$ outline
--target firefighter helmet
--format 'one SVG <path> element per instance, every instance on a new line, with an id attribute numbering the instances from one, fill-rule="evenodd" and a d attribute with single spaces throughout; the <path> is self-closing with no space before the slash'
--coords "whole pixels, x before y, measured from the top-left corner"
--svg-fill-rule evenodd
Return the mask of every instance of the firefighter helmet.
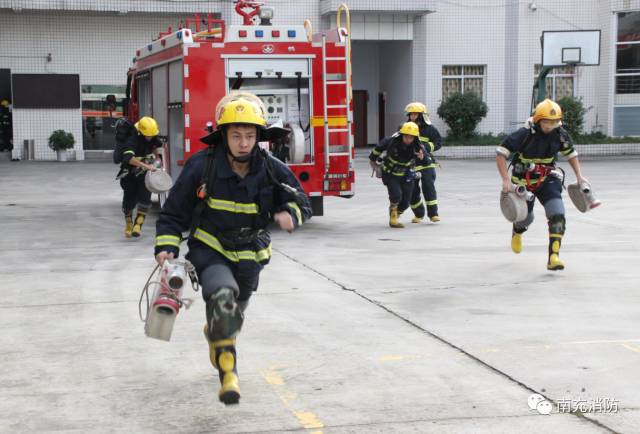
<path id="1" fill-rule="evenodd" d="M 428 110 L 426 106 L 422 103 L 418 102 L 410 102 L 405 108 L 405 113 L 409 114 L 410 113 L 421 113 L 429 115 L 428 114 Z"/>
<path id="2" fill-rule="evenodd" d="M 1 102 L 0 100 L 0 105 L 4 107 L 8 107 L 10 104 L 8 100 L 4 99 Z"/>
<path id="3" fill-rule="evenodd" d="M 412 136 L 419 137 L 419 128 L 417 124 L 409 121 L 410 122 L 405 122 L 402 126 L 399 131 L 400 134 L 403 134 Z"/>
<path id="4" fill-rule="evenodd" d="M 259 127 L 263 127 L 266 126 L 266 122 L 263 109 L 258 103 L 244 97 L 242 97 L 220 105 L 219 103 L 216 113 L 216 122 L 218 127 L 225 125 L 234 124 L 238 123 L 255 125 Z"/>
<path id="5" fill-rule="evenodd" d="M 233 92 L 222 98 L 216 106 L 215 114 L 217 126 L 216 130 L 206 136 L 201 138 L 201 142 L 211 146 L 221 142 L 222 138 L 222 126 L 238 123 L 254 125 L 258 127 L 259 141 L 271 141 L 283 138 L 290 134 L 291 130 L 276 125 L 266 128 L 267 123 L 265 117 L 266 109 L 262 100 L 252 93 L 246 92 Z"/>
<path id="6" fill-rule="evenodd" d="M 151 117 L 145 116 L 140 119 L 134 126 L 139 133 L 146 137 L 153 137 L 159 135 L 159 130 L 157 122 Z"/>
<path id="7" fill-rule="evenodd" d="M 549 99 L 545 99 L 545 100 L 538 104 L 535 108 L 533 115 L 533 122 L 537 123 L 541 120 L 545 119 L 548 120 L 556 120 L 558 121 L 562 119 L 562 110 L 560 106 L 555 102 Z"/>

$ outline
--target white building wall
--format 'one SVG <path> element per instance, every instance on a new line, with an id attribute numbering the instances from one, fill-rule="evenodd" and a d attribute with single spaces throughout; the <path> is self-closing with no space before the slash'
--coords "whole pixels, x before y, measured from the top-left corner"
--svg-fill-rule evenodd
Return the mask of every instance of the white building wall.
<path id="1" fill-rule="evenodd" d="M 586 132 L 596 129 L 612 135 L 615 58 L 615 11 L 640 10 L 640 0 L 536 0 L 537 9 L 531 10 L 529 1 L 509 0 L 490 2 L 483 0 L 459 0 L 455 2 L 433 2 L 436 12 L 425 15 L 404 11 L 399 15 L 386 15 L 373 2 L 371 11 L 360 9 L 353 13 L 356 37 L 362 17 L 362 37 L 383 40 L 412 38 L 409 60 L 412 64 L 412 79 L 397 81 L 398 74 L 393 65 L 406 63 L 406 52 L 380 48 L 361 52 L 354 50 L 354 84 L 359 70 L 366 71 L 374 61 L 382 65 L 364 78 L 369 92 L 369 143 L 377 142 L 377 92 L 385 90 L 390 93 L 389 109 L 387 123 L 395 128 L 398 107 L 411 100 L 423 100 L 430 109 L 435 126 L 444 134 L 448 128 L 436 113 L 442 98 L 442 65 L 486 65 L 485 101 L 490 111 L 479 127 L 480 132 L 504 133 L 518 126 L 513 123 L 525 120 L 529 114 L 535 64 L 541 59 L 539 38 L 543 30 L 602 29 L 601 63 L 600 67 L 580 67 L 577 72 L 575 93 L 590 109 L 586 118 Z M 228 24 L 240 23 L 241 19 L 234 11 L 232 2 L 104 1 L 30 1 L 0 0 L 0 68 L 10 68 L 13 73 L 79 73 L 81 84 L 124 84 L 127 70 L 136 47 L 145 46 L 159 31 L 175 25 L 186 13 L 176 13 L 180 10 L 220 11 Z M 309 18 L 315 30 L 335 25 L 335 13 L 320 16 L 321 0 L 271 0 L 267 3 L 275 9 L 274 23 L 300 24 Z M 14 114 L 16 128 L 14 157 L 20 157 L 22 140 L 48 136 L 51 126 L 43 117 L 57 118 L 64 111 L 54 110 L 47 114 L 37 110 Z M 38 139 L 36 155 L 51 156 L 47 145 Z M 410 17 L 408 30 L 400 35 L 395 30 L 404 17 Z M 512 21 L 508 7 L 517 11 L 517 22 Z M 82 134 L 77 134 L 78 149 L 82 149 Z M 18 126 L 19 121 L 30 124 L 29 129 Z M 518 59 L 511 56 L 515 44 Z M 156 15 L 141 11 L 161 11 Z M 510 33 L 516 40 L 508 43 Z M 51 62 L 45 61 L 51 52 Z"/>
<path id="2" fill-rule="evenodd" d="M 54 110 L 42 109 L 17 109 L 13 111 L 14 139 L 14 149 L 12 153 L 12 158 L 25 158 L 23 154 L 23 140 L 34 140 L 34 154 L 32 158 L 39 160 L 56 160 L 56 152 L 48 148 L 48 139 L 52 132 L 60 129 L 72 133 L 76 141 L 74 147 L 77 159 L 83 159 L 82 136 L 82 117 L 80 109 L 58 109 Z"/>
<path id="3" fill-rule="evenodd" d="M 48 13 L 29 11 L 17 13 L 0 9 L 0 68 L 10 68 L 12 73 L 58 73 L 79 74 L 81 86 L 98 84 L 117 85 L 126 85 L 126 74 L 137 48 L 144 46 L 161 31 L 171 25 L 175 27 L 182 15 L 163 16 L 140 14 L 112 15 L 57 11 Z M 36 158 L 54 158 L 55 154 L 49 149 L 45 139 L 55 129 L 68 128 L 75 136 L 78 159 L 82 159 L 82 126 L 80 110 L 70 111 L 62 109 L 37 110 L 15 109 L 13 117 L 14 129 L 14 158 L 22 158 L 22 144 L 24 139 L 35 139 Z M 52 61 L 45 60 L 50 52 Z M 73 116 L 73 120 L 65 120 L 67 116 Z"/>
<path id="4" fill-rule="evenodd" d="M 480 124 L 478 129 L 483 132 L 499 132 L 503 130 L 503 122 L 504 48 L 504 7 L 494 7 L 486 6 L 486 2 L 481 0 L 469 0 L 464 2 L 450 3 L 439 3 L 437 12 L 427 15 L 417 22 L 415 26 L 422 26 L 426 28 L 416 30 L 416 33 L 425 35 L 427 52 L 424 65 L 416 65 L 416 70 L 424 69 L 423 76 L 416 75 L 416 81 L 424 80 L 425 95 L 416 95 L 418 99 L 422 97 L 430 110 L 433 123 L 444 135 L 449 127 L 435 114 L 442 100 L 442 65 L 486 65 L 485 101 L 490 109 L 487 116 Z M 470 6 L 459 6 L 458 3 L 468 4 Z M 415 41 L 420 45 L 424 41 Z M 421 87 L 418 83 L 417 88 Z"/>
<path id="5" fill-rule="evenodd" d="M 535 11 L 531 10 L 526 3 L 520 4 L 520 25 L 519 40 L 520 62 L 519 75 L 520 91 L 523 96 L 519 100 L 517 114 L 519 119 L 526 120 L 530 112 L 530 99 L 534 76 L 534 65 L 541 62 L 542 53 L 539 38 L 544 30 L 602 30 L 601 39 L 601 65 L 576 67 L 575 96 L 583 99 L 584 106 L 589 109 L 585 119 L 585 131 L 590 132 L 595 127 L 596 117 L 606 130 L 609 116 L 609 106 L 600 102 L 613 90 L 609 89 L 614 79 L 603 79 L 603 75 L 608 74 L 610 58 L 606 54 L 612 37 L 609 27 L 609 15 L 605 13 L 600 6 L 605 3 L 600 0 L 568 0 L 560 2 L 549 0 L 539 0 Z"/>
<path id="6" fill-rule="evenodd" d="M 541 62 L 540 36 L 543 30 L 580 30 L 601 29 L 601 66 L 577 68 L 575 83 L 575 96 L 582 97 L 585 107 L 589 109 L 585 119 L 585 131 L 590 132 L 595 129 L 612 134 L 612 97 L 614 90 L 615 51 L 613 44 L 615 37 L 611 11 L 618 3 L 629 8 L 633 2 L 590 0 L 537 0 L 535 10 L 529 7 L 530 2 L 517 1 L 487 2 L 480 0 L 468 0 L 457 2 L 439 2 L 437 12 L 416 18 L 414 48 L 415 74 L 414 93 L 417 99 L 423 99 L 430 108 L 435 125 L 445 134 L 447 125 L 435 114 L 442 98 L 442 65 L 462 65 L 477 64 L 486 65 L 485 101 L 489 109 L 487 117 L 480 123 L 478 130 L 483 133 L 507 132 L 518 127 L 515 123 L 525 121 L 530 113 L 531 95 L 534 78 L 534 65 Z M 509 36 L 516 38 L 516 56 L 508 45 L 515 43 Z M 517 20 L 508 11 L 508 7 L 517 8 Z M 513 105 L 509 99 L 511 94 L 517 96 Z M 424 45 L 427 53 L 422 55 Z M 424 68 L 423 76 L 418 72 Z"/>

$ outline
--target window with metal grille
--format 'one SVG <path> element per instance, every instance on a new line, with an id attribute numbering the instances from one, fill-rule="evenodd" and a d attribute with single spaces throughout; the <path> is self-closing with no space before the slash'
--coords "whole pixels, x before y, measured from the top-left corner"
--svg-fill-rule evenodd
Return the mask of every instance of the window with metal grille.
<path id="1" fill-rule="evenodd" d="M 547 75 L 546 84 L 546 97 L 555 100 L 568 96 L 573 97 L 575 93 L 575 75 L 576 71 L 574 66 L 566 66 L 562 67 L 556 67 Z M 539 64 L 534 65 L 534 78 L 537 80 L 541 67 L 540 63 Z M 537 88 L 534 92 L 534 97 L 537 101 Z"/>
<path id="2" fill-rule="evenodd" d="M 616 94 L 640 94 L 640 11 L 635 12 L 621 13 L 618 14 L 618 26 L 616 46 Z"/>
<path id="3" fill-rule="evenodd" d="M 451 95 L 455 93 L 459 93 L 474 92 L 484 100 L 486 79 L 486 65 L 442 65 L 442 99 L 445 100 Z"/>

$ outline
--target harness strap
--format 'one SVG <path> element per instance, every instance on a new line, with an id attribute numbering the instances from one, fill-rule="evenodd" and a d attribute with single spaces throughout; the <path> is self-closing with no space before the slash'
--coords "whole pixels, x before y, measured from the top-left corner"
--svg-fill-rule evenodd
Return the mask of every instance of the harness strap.
<path id="1" fill-rule="evenodd" d="M 535 168 L 533 170 L 525 172 L 525 179 L 526 185 L 529 190 L 537 190 L 541 185 L 544 180 L 554 168 L 553 166 L 549 166 L 540 164 L 535 164 Z M 534 186 L 531 182 L 531 174 L 534 173 L 539 175 Z"/>

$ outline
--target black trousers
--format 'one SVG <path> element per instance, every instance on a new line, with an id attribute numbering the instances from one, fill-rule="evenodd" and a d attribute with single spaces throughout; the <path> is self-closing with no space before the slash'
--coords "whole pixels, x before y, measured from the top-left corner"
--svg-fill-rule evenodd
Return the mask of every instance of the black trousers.
<path id="1" fill-rule="evenodd" d="M 144 174 L 137 176 L 130 174 L 120 179 L 120 184 L 124 192 L 123 195 L 122 207 L 124 215 L 130 215 L 137 206 L 143 209 L 148 209 L 151 205 L 151 192 L 148 191 L 145 185 L 144 178 Z"/>
<path id="2" fill-rule="evenodd" d="M 428 168 L 421 170 L 421 175 L 420 182 L 422 187 L 422 191 L 427 207 L 427 212 L 429 217 L 433 216 L 438 215 L 438 211 L 437 194 L 435 186 L 436 176 L 436 168 Z M 418 196 L 420 194 L 418 188 Z"/>
<path id="3" fill-rule="evenodd" d="M 255 290 L 256 292 L 259 282 L 260 267 L 251 268 L 241 267 L 234 264 L 207 246 L 196 244 L 190 244 L 190 250 L 186 257 L 195 266 L 202 288 L 202 295 L 205 302 L 209 300 L 221 288 L 226 288 L 234 290 L 237 295 L 237 302 L 243 302 L 248 301 Z"/>
<path id="4" fill-rule="evenodd" d="M 409 205 L 414 184 L 414 181 L 409 182 L 405 181 L 404 176 L 395 176 L 384 173 L 382 178 L 385 185 L 387 186 L 390 204 L 398 204 L 400 209 L 406 209 Z"/>

